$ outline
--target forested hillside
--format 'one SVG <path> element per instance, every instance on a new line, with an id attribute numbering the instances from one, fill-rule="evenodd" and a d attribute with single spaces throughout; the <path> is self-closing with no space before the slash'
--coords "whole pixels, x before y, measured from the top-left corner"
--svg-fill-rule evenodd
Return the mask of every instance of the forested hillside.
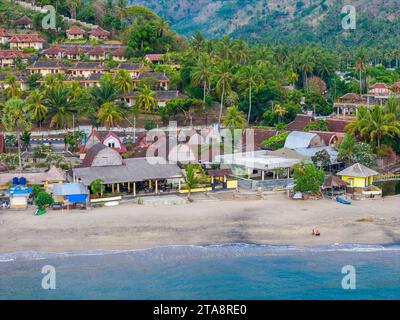
<path id="1" fill-rule="evenodd" d="M 399 9 L 398 0 L 360 0 L 354 1 L 332 0 L 234 0 L 227 1 L 205 0 L 129 0 L 133 4 L 137 4 L 149 7 L 157 13 L 168 20 L 177 32 L 187 35 L 199 30 L 209 37 L 219 37 L 227 34 L 259 42 L 290 42 L 301 44 L 311 41 L 331 45 L 339 45 L 394 46 L 399 42 L 400 37 L 397 31 L 400 26 Z M 341 10 L 344 5 L 351 3 L 357 8 L 357 29 L 349 32 L 342 29 L 341 24 L 342 17 Z"/>

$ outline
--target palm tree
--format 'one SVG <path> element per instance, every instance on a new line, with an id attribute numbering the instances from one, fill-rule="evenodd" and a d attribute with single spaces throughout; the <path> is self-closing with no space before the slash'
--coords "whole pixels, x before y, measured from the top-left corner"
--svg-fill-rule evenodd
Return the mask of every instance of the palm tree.
<path id="1" fill-rule="evenodd" d="M 71 100 L 71 95 L 69 87 L 64 86 L 60 84 L 57 84 L 53 87 L 52 87 L 47 91 L 46 96 L 45 104 L 48 109 L 48 114 L 50 118 L 50 127 L 65 128 L 71 123 L 73 114 L 74 114 L 75 110 Z"/>
<path id="2" fill-rule="evenodd" d="M 249 91 L 249 106 L 248 113 L 247 122 L 248 126 L 250 124 L 250 120 L 252 108 L 252 92 L 253 88 L 260 86 L 264 83 L 264 81 L 261 76 L 257 69 L 252 66 L 246 66 L 241 69 L 240 69 L 238 73 L 239 81 L 239 85 L 245 88 Z"/>
<path id="3" fill-rule="evenodd" d="M 147 85 L 144 85 L 139 91 L 136 100 L 136 104 L 137 108 L 145 111 L 150 112 L 157 107 L 158 104 L 155 96 L 155 92 L 150 89 Z"/>
<path id="4" fill-rule="evenodd" d="M 225 94 L 231 90 L 232 75 L 231 72 L 230 64 L 228 60 L 224 60 L 221 64 L 214 68 L 214 77 L 216 80 L 216 90 L 221 96 L 221 100 L 219 118 L 218 123 L 221 124 L 222 113 L 224 102 Z"/>
<path id="5" fill-rule="evenodd" d="M 360 89 L 360 94 L 364 93 L 363 92 L 363 90 L 362 73 L 365 71 L 367 62 L 367 53 L 365 49 L 366 48 L 361 48 L 358 53 L 356 59 L 356 71 L 360 72 L 359 73 Z"/>
<path id="6" fill-rule="evenodd" d="M 83 5 L 83 1 L 81 0 L 66 0 L 66 4 L 69 8 L 71 17 L 72 19 L 76 19 L 77 12 L 76 11 L 78 7 L 82 7 Z"/>
<path id="7" fill-rule="evenodd" d="M 365 122 L 365 126 L 361 130 L 361 134 L 365 137 L 369 137 L 371 144 L 375 145 L 379 150 L 381 145 L 383 138 L 387 137 L 400 137 L 400 121 L 396 120 L 394 115 L 385 113 L 383 108 L 377 105 L 369 110 L 369 114 L 368 121 Z"/>
<path id="8" fill-rule="evenodd" d="M 114 127 L 120 123 L 124 120 L 124 115 L 122 111 L 120 109 L 115 103 L 107 102 L 106 102 L 100 109 L 98 113 L 98 119 L 105 125 L 109 127 Z"/>
<path id="9" fill-rule="evenodd" d="M 278 104 L 276 106 L 275 104 L 274 111 L 277 115 L 278 113 L 279 119 L 279 121 L 282 122 L 284 117 L 287 112 L 286 108 L 281 106 L 282 105 Z"/>
<path id="10" fill-rule="evenodd" d="M 354 136 L 361 136 L 361 132 L 366 125 L 366 124 L 369 120 L 369 114 L 368 109 L 366 106 L 362 106 L 358 109 L 357 116 L 351 123 L 346 126 L 346 131 L 350 133 Z"/>
<path id="11" fill-rule="evenodd" d="M 105 191 L 104 180 L 102 179 L 97 179 L 93 181 L 92 181 L 90 185 L 90 188 L 93 194 L 98 197 L 103 195 L 104 191 Z"/>
<path id="12" fill-rule="evenodd" d="M 232 131 L 238 129 L 244 130 L 246 127 L 246 119 L 243 113 L 239 110 L 237 106 L 232 106 L 227 109 L 227 111 L 224 122 L 224 126 Z"/>
<path id="13" fill-rule="evenodd" d="M 386 105 L 385 110 L 388 114 L 392 114 L 397 118 L 395 119 L 400 120 L 400 99 L 393 95 L 391 96 L 390 96 Z"/>
<path id="14" fill-rule="evenodd" d="M 304 88 L 308 88 L 308 74 L 312 73 L 313 69 L 314 71 L 315 63 L 314 58 L 309 48 L 307 48 L 300 54 L 299 58 L 298 65 L 299 70 L 302 72 L 303 76 L 303 86 Z"/>
<path id="15" fill-rule="evenodd" d="M 198 173 L 199 167 L 190 163 L 186 166 L 184 173 L 184 178 L 185 186 L 188 191 L 188 200 L 191 201 L 192 190 L 198 187 L 201 181 L 201 175 Z"/>
<path id="16" fill-rule="evenodd" d="M 4 108 L 4 112 L 2 118 L 2 122 L 7 131 L 16 131 L 16 138 L 17 140 L 18 152 L 19 170 L 22 170 L 21 147 L 21 132 L 29 129 L 31 125 L 32 116 L 28 109 L 27 102 L 15 97 L 10 99 L 5 103 Z"/>
<path id="17" fill-rule="evenodd" d="M 119 70 L 116 75 L 114 81 L 118 90 L 118 92 L 126 94 L 132 90 L 133 86 L 132 78 L 129 72 L 125 70 Z"/>
<path id="18" fill-rule="evenodd" d="M 6 89 L 4 89 L 4 91 L 5 95 L 9 98 L 16 97 L 20 96 L 21 91 L 20 90 L 20 84 L 17 77 L 14 75 L 9 75 L 4 82 Z"/>
<path id="19" fill-rule="evenodd" d="M 208 85 L 211 81 L 212 72 L 210 64 L 210 58 L 208 55 L 204 54 L 199 59 L 199 61 L 197 65 L 193 68 L 192 73 L 192 82 L 194 85 L 198 85 L 202 84 L 203 86 L 203 106 L 207 105 L 206 104 L 206 94 Z"/>
<path id="20" fill-rule="evenodd" d="M 46 106 L 44 104 L 44 98 L 42 94 L 38 89 L 32 91 L 27 99 L 28 107 L 28 109 L 32 114 L 33 119 L 39 122 L 43 121 L 46 117 L 48 110 Z"/>
<path id="21" fill-rule="evenodd" d="M 101 107 L 104 103 L 108 102 L 112 102 L 116 100 L 117 96 L 117 89 L 113 80 L 113 78 L 110 73 L 106 73 L 100 81 L 100 85 L 98 86 L 93 87 L 91 93 L 93 101 L 94 104 L 97 109 Z"/>

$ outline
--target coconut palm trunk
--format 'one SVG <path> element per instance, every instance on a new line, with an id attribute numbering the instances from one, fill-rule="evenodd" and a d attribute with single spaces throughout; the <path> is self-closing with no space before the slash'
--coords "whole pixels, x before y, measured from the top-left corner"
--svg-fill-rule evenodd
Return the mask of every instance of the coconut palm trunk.
<path id="1" fill-rule="evenodd" d="M 250 125 L 250 121 L 252 108 L 252 85 L 250 82 L 249 91 L 249 103 L 248 118 L 247 122 L 248 126 Z"/>
<path id="2" fill-rule="evenodd" d="M 20 132 L 18 129 L 17 134 L 17 143 L 18 155 L 19 167 L 19 171 L 23 172 L 22 171 L 22 166 L 21 151 L 20 136 Z"/>
<path id="3" fill-rule="evenodd" d="M 224 101 L 225 89 L 225 83 L 224 81 L 222 87 L 221 102 L 220 108 L 219 119 L 219 126 L 221 123 L 222 116 L 223 106 Z"/>

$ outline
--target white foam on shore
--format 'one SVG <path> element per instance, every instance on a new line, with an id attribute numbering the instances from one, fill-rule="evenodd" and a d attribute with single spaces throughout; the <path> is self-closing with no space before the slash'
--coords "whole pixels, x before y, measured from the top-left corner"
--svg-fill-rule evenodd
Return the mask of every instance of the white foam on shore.
<path id="1" fill-rule="evenodd" d="M 277 254 L 285 254 L 329 252 L 346 252 L 361 253 L 384 252 L 392 251 L 396 252 L 400 252 L 400 244 L 386 245 L 345 244 L 337 244 L 320 246 L 308 247 L 281 245 L 245 244 L 247 243 L 232 243 L 228 244 L 217 244 L 201 246 L 195 245 L 180 245 L 166 246 L 143 249 L 119 250 L 94 250 L 56 253 L 46 252 L 28 251 L 0 254 L 0 263 L 6 263 L 24 261 L 29 261 L 61 258 L 95 256 L 135 253 L 143 257 L 163 259 L 174 256 L 182 256 L 190 258 L 203 257 L 210 257 L 233 256 L 239 257 L 272 255 Z"/>

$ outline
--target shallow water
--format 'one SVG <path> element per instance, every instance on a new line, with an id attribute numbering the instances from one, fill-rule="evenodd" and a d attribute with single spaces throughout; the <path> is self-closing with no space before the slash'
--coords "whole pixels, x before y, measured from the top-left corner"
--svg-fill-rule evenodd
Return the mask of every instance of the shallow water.
<path id="1" fill-rule="evenodd" d="M 31 252 L 0 255 L 0 299 L 400 299 L 400 246 L 337 245 L 309 248 L 237 244 L 201 247 L 197 246 L 179 246 L 127 251 L 95 251 L 82 253 L 46 254 Z M 56 290 L 43 290 L 41 286 L 43 275 L 40 270 L 47 264 L 56 267 Z M 343 290 L 341 284 L 343 276 L 341 272 L 344 265 L 353 265 L 356 269 L 356 290 Z"/>

